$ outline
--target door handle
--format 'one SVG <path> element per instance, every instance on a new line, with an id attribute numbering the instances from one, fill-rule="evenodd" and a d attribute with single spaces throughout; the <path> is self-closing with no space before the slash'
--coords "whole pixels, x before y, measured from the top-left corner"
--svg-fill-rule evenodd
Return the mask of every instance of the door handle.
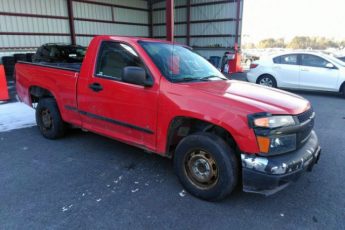
<path id="1" fill-rule="evenodd" d="M 103 89 L 102 85 L 101 85 L 98 83 L 92 83 L 94 84 L 90 84 L 89 87 L 90 89 L 96 92 L 102 91 Z"/>

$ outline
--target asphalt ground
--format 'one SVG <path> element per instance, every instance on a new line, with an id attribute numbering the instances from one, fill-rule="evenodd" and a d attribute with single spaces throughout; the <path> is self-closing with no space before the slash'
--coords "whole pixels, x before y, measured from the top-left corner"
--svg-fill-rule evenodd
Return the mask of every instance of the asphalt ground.
<path id="1" fill-rule="evenodd" d="M 338 229 L 345 229 L 345 108 L 345 100 L 337 95 L 297 92 L 311 101 L 317 114 L 315 128 L 323 148 L 320 160 L 311 173 L 307 173 L 295 183 L 279 193 L 269 197 L 245 193 L 238 189 L 227 199 L 216 203 L 202 201 L 185 192 L 174 174 L 171 161 L 156 155 L 152 155 L 134 147 L 94 134 L 73 130 L 63 139 L 53 141 L 43 138 L 35 127 L 0 133 L 0 229 Z"/>

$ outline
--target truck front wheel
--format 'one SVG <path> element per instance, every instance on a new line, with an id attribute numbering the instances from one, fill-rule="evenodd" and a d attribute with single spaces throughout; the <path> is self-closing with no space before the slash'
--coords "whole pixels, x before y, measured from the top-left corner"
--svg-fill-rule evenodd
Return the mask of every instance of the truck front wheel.
<path id="1" fill-rule="evenodd" d="M 238 178 L 238 165 L 234 151 L 226 143 L 223 139 L 215 135 L 208 133 L 198 133 L 186 137 L 179 143 L 176 149 L 174 157 L 174 165 L 175 171 L 181 183 L 189 193 L 202 199 L 211 201 L 220 200 L 224 198 L 230 194 L 236 186 Z"/>
<path id="2" fill-rule="evenodd" d="M 55 139 L 63 137 L 65 133 L 66 129 L 66 123 L 62 120 L 56 101 L 52 98 L 41 98 L 38 103 L 36 110 L 36 122 L 39 129 L 42 135 L 46 138 L 51 139 Z"/>

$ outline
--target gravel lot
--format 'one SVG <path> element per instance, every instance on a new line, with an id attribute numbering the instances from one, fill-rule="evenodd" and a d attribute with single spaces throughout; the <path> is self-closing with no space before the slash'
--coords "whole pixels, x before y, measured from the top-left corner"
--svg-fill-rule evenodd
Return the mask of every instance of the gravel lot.
<path id="1" fill-rule="evenodd" d="M 0 133 L 0 229 L 185 229 L 345 229 L 345 187 L 344 183 L 345 169 L 345 100 L 338 96 L 297 92 L 311 101 L 317 114 L 316 128 L 323 150 L 319 164 L 315 166 L 312 172 L 305 175 L 297 182 L 278 194 L 270 197 L 243 193 L 238 189 L 226 200 L 216 203 L 201 201 L 184 192 L 173 172 L 171 161 L 155 155 L 150 155 L 139 149 L 90 133 L 74 130 L 64 139 L 52 141 L 43 138 L 35 127 Z"/>

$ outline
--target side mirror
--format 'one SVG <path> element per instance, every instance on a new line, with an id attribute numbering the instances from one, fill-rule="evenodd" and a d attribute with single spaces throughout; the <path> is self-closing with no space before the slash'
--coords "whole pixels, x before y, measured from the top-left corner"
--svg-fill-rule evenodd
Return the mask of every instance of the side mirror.
<path id="1" fill-rule="evenodd" d="M 130 66 L 128 66 L 123 69 L 122 79 L 124 82 L 134 84 L 148 87 L 153 85 L 153 84 L 152 80 L 148 80 L 147 77 L 146 70 L 140 67 Z"/>
<path id="2" fill-rule="evenodd" d="M 331 63 L 327 63 L 326 66 L 326 68 L 333 69 L 337 68 Z"/>

